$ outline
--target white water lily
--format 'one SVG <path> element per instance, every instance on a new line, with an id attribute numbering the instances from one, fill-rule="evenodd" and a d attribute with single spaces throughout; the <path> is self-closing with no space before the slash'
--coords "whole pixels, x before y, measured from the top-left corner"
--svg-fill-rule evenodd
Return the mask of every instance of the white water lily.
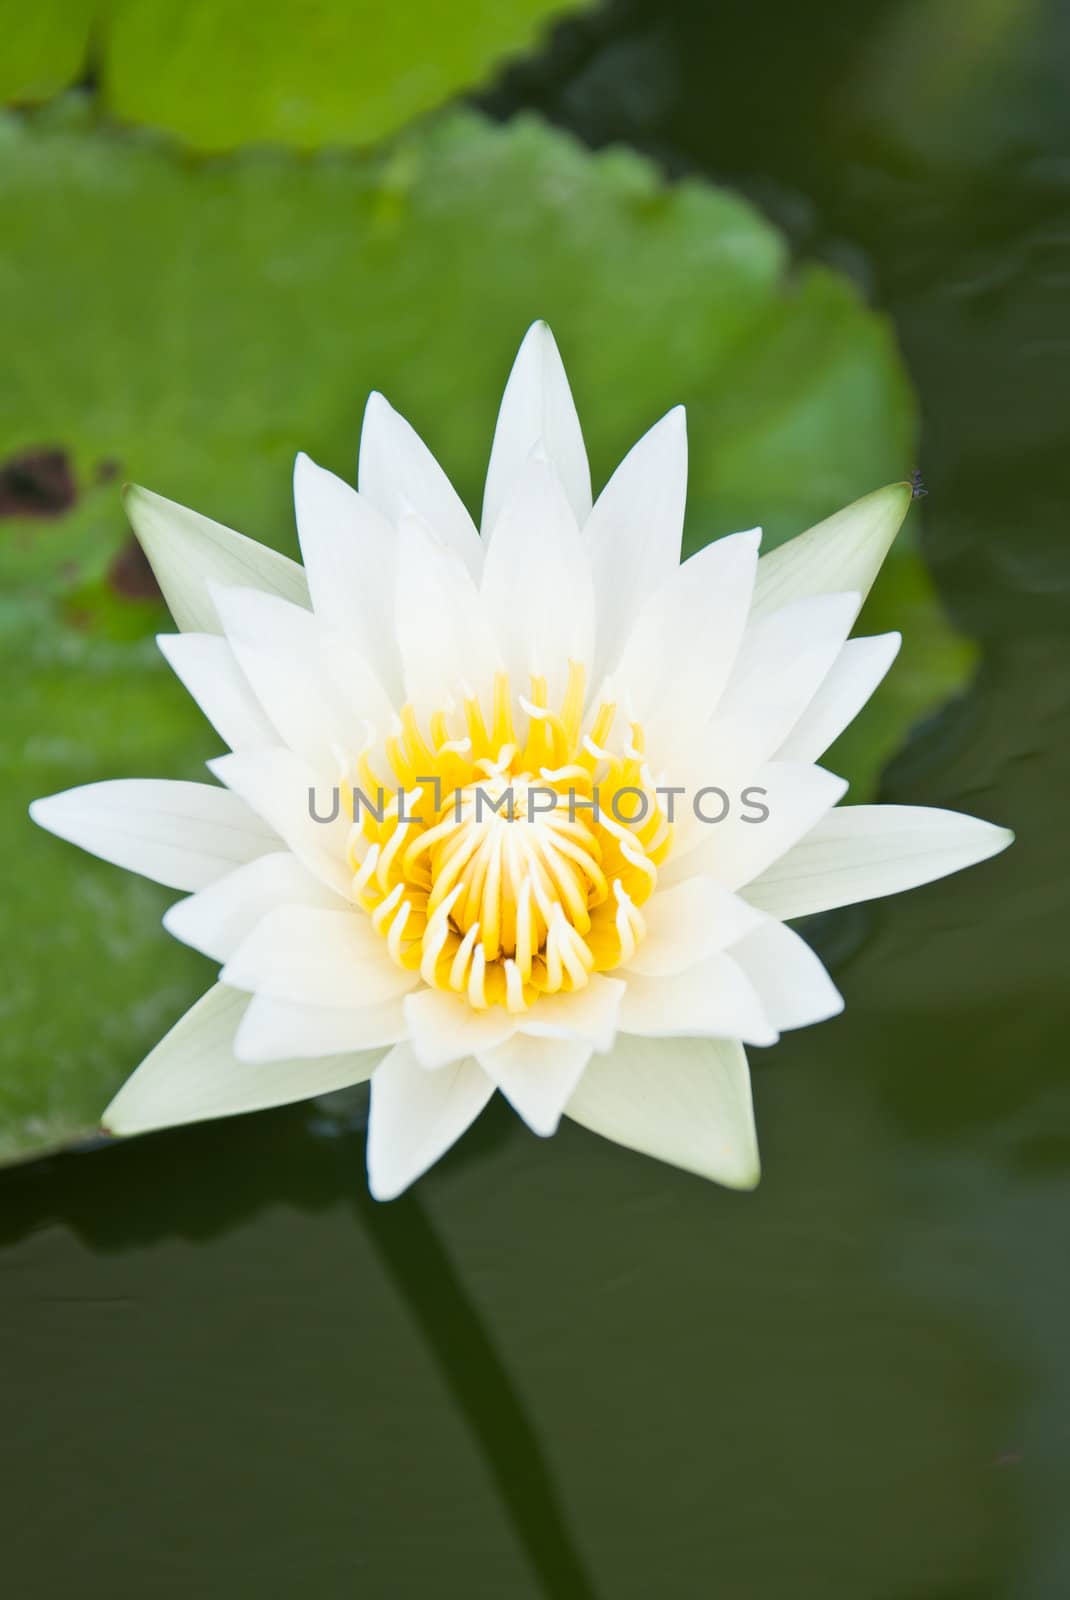
<path id="1" fill-rule="evenodd" d="M 892 663 L 900 636 L 847 637 L 911 500 L 908 484 L 879 490 L 758 560 L 759 530 L 724 537 L 680 564 L 686 478 L 685 414 L 674 409 L 637 443 L 593 504 L 586 452 L 567 380 L 549 329 L 537 323 L 524 340 L 504 394 L 487 474 L 481 534 L 424 443 L 378 394 L 363 419 L 357 490 L 300 456 L 294 483 L 303 566 L 151 493 L 133 489 L 128 511 L 181 633 L 160 637 L 161 650 L 232 752 L 208 764 L 217 784 L 131 780 L 87 785 L 34 803 L 35 821 L 97 855 L 187 894 L 164 917 L 170 933 L 223 965 L 219 981 L 151 1052 L 104 1113 L 104 1127 L 119 1135 L 281 1104 L 371 1079 L 368 1169 L 373 1194 L 392 1198 L 438 1160 L 499 1090 L 537 1134 L 552 1134 L 563 1114 L 614 1141 L 739 1189 L 760 1176 L 745 1046 L 837 1014 L 843 1002 L 819 960 L 785 920 L 912 887 L 993 855 L 1011 842 L 1009 831 L 954 812 L 901 806 L 837 806 L 847 784 L 814 763 L 863 706 Z"/>

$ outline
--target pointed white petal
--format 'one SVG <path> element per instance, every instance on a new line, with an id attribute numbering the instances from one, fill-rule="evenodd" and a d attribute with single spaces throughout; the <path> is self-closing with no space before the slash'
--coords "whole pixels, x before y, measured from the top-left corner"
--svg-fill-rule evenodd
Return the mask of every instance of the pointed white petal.
<path id="1" fill-rule="evenodd" d="M 222 584 L 255 587 L 304 606 L 309 603 L 307 582 L 301 566 L 275 551 L 228 528 L 139 486 L 130 486 L 124 497 L 127 514 L 155 575 L 176 624 L 183 631 L 216 633 L 223 631 L 207 588 L 210 579 Z"/>
<path id="2" fill-rule="evenodd" d="M 623 460 L 598 499 L 584 529 L 584 542 L 593 567 L 598 605 L 597 661 L 594 682 L 615 669 L 630 631 L 649 597 L 671 579 L 680 559 L 687 481 L 687 445 L 685 412 L 678 406 L 650 429 Z"/>
<path id="3" fill-rule="evenodd" d="M 226 639 L 216 634 L 192 633 L 157 636 L 157 644 L 179 679 L 224 741 L 231 750 L 257 749 L 277 743 L 278 736 L 237 663 Z"/>
<path id="4" fill-rule="evenodd" d="M 648 1040 L 620 1034 L 612 1053 L 592 1058 L 565 1113 L 590 1130 L 625 1146 L 736 1189 L 752 1189 L 759 1181 L 760 1170 L 746 1057 L 739 1042 L 715 1039 Z"/>
<path id="5" fill-rule="evenodd" d="M 690 733 L 696 721 L 706 721 L 716 707 L 732 669 L 744 633 L 758 558 L 759 529 L 716 540 L 683 563 L 647 601 L 629 635 L 612 679 L 614 690 L 622 692 L 631 716 L 645 724 L 648 737 L 665 736 L 657 717 L 670 704 L 672 729 Z"/>
<path id="6" fill-rule="evenodd" d="M 504 391 L 495 432 L 484 495 L 482 527 L 485 538 L 493 532 L 514 485 L 533 450 L 541 444 L 561 484 L 577 524 L 582 525 L 591 512 L 591 488 L 589 466 L 575 405 L 556 344 L 546 323 L 536 322 L 528 331 L 520 347 Z"/>
<path id="7" fill-rule="evenodd" d="M 29 809 L 33 822 L 105 860 L 170 887 L 188 892 L 201 889 L 234 868 L 278 847 L 279 838 L 238 796 L 211 785 L 180 781 L 131 779 L 94 783 L 33 801 Z"/>
<path id="8" fill-rule="evenodd" d="M 620 1014 L 621 1032 L 655 1037 L 688 1037 L 710 1035 L 762 1046 L 775 1044 L 778 1034 L 751 979 L 735 958 L 735 949 L 731 954 L 717 953 L 666 977 L 629 976 Z"/>
<path id="9" fill-rule="evenodd" d="M 774 920 L 768 920 L 733 946 L 730 953 L 752 983 L 765 1012 L 777 1029 L 783 1030 L 807 1026 L 829 1019 L 843 1011 L 843 1000 L 818 957 L 797 933 Z"/>
<path id="10" fill-rule="evenodd" d="M 338 667 L 324 654 L 325 634 L 315 615 L 270 596 L 246 589 L 221 590 L 213 586 L 212 593 L 234 656 L 276 732 L 275 744 L 282 743 L 320 772 L 335 778 L 353 747 L 353 718 L 347 702 L 348 690 L 334 679 Z M 367 697 L 362 714 L 375 725 L 386 727 L 393 711 L 383 692 L 369 678 L 363 686 Z"/>
<path id="11" fill-rule="evenodd" d="M 593 650 L 595 594 L 589 562 L 574 519 L 551 465 L 532 457 L 516 477 L 494 529 L 485 560 L 481 591 L 485 613 L 494 622 L 499 650 L 522 693 L 526 692 L 530 676 L 536 672 L 547 677 L 551 705 L 563 694 L 569 659 L 589 663 Z"/>
<path id="12" fill-rule="evenodd" d="M 741 890 L 815 827 L 843 796 L 847 788 L 846 781 L 814 765 L 774 761 L 759 769 L 753 781 L 732 797 L 725 820 L 698 824 L 681 841 L 680 852 L 670 855 L 659 880 L 667 884 L 680 882 L 698 873 L 713 876 L 727 889 Z M 718 817 L 723 807 L 719 796 L 702 797 L 700 804 L 706 816 Z M 748 891 L 747 900 L 754 903 Z"/>
<path id="13" fill-rule="evenodd" d="M 620 979 L 593 974 L 583 989 L 540 996 L 537 1003 L 518 1017 L 518 1031 L 530 1037 L 569 1040 L 585 1040 L 596 1050 L 605 1051 L 612 1045 L 618 1023 L 618 1015 L 625 985 Z"/>
<path id="14" fill-rule="evenodd" d="M 399 579 L 396 600 L 396 632 L 401 658 L 405 699 L 410 700 L 421 718 L 445 705 L 451 693 L 456 699 L 466 684 L 489 696 L 495 673 L 503 664 L 471 574 L 453 550 L 436 542 L 424 524 L 411 514 L 403 514 L 397 531 Z"/>
<path id="15" fill-rule="evenodd" d="M 758 618 L 795 600 L 825 593 L 855 591 L 864 600 L 910 507 L 912 492 L 909 483 L 896 483 L 874 491 L 762 557 L 756 579 L 753 615 Z"/>
<path id="16" fill-rule="evenodd" d="M 308 872 L 290 852 L 273 852 L 235 869 L 197 893 L 171 906 L 162 921 L 169 934 L 217 961 L 225 962 L 267 912 L 292 904 L 339 910 L 347 909 L 346 902 Z"/>
<path id="17" fill-rule="evenodd" d="M 274 830 L 276 848 L 280 838 L 309 871 L 343 898 L 350 899 L 353 874 L 346 860 L 351 825 L 339 789 L 292 752 L 281 747 L 224 756 L 208 762 L 209 770 Z"/>
<path id="18" fill-rule="evenodd" d="M 439 1159 L 469 1127 L 494 1093 L 494 1084 L 473 1061 L 461 1061 L 431 1073 L 419 1066 L 408 1044 L 398 1044 L 378 1068 L 373 1079 L 367 1150 L 369 1190 L 376 1200 L 394 1199 Z"/>
<path id="19" fill-rule="evenodd" d="M 425 1070 L 436 1070 L 460 1059 L 501 1044 L 515 1032 L 518 1020 L 499 1005 L 480 1011 L 475 1010 L 462 998 L 429 988 L 424 988 L 406 997 L 404 1004 L 413 1056 Z"/>
<path id="20" fill-rule="evenodd" d="M 403 698 L 400 675 L 395 686 L 388 695 L 377 672 L 359 648 L 354 637 L 338 630 L 323 630 L 319 642 L 319 661 L 329 685 L 333 704 L 346 720 L 345 752 L 350 755 L 365 744 L 369 729 L 381 740 L 387 729 L 391 727 Z M 357 729 L 362 730 L 359 739 L 354 734 Z"/>
<path id="21" fill-rule="evenodd" d="M 335 475 L 316 465 L 305 454 L 299 454 L 295 463 L 294 492 L 299 538 L 315 615 L 325 627 L 336 628 L 353 639 L 363 656 L 377 668 L 382 682 L 393 692 L 397 687 L 397 661 L 390 620 L 395 580 L 395 539 L 393 527 L 374 503 Z"/>
<path id="22" fill-rule="evenodd" d="M 888 671 L 901 645 L 901 633 L 890 633 L 847 641 L 812 700 L 777 752 L 778 759 L 805 762 L 818 760 L 863 708 Z"/>
<path id="23" fill-rule="evenodd" d="M 478 576 L 484 551 L 472 519 L 439 463 L 406 420 L 399 415 L 379 393 L 371 393 L 367 404 L 361 434 L 358 479 L 359 489 L 392 524 L 397 524 L 404 509 L 410 508 L 460 557 L 473 576 Z"/>
<path id="24" fill-rule="evenodd" d="M 744 890 L 749 902 L 778 918 L 793 918 L 907 890 L 997 855 L 1014 840 L 1012 831 L 967 815 L 936 808 L 886 805 L 857 805 L 834 810 L 752 882 Z"/>
<path id="25" fill-rule="evenodd" d="M 382 1003 L 409 991 L 420 980 L 391 961 L 386 942 L 373 930 L 367 918 L 358 910 L 340 911 L 292 906 L 273 911 L 261 919 L 227 962 L 220 979 L 232 987 L 299 1004 L 360 1009 Z"/>
<path id="26" fill-rule="evenodd" d="M 829 594 L 796 601 L 749 626 L 728 684 L 708 731 L 708 747 L 724 752 L 720 772 L 748 783 L 760 764 L 772 758 L 810 704 L 841 652 L 859 609 L 857 594 Z"/>
<path id="27" fill-rule="evenodd" d="M 290 1057 L 317 1058 L 345 1053 L 386 1048 L 406 1037 L 407 1031 L 401 997 L 367 1007 L 321 1007 L 279 1000 L 260 993 L 252 996 L 235 1038 L 234 1051 L 241 1061 L 272 1062 Z"/>
<path id="28" fill-rule="evenodd" d="M 248 1003 L 248 997 L 218 984 L 191 1008 L 150 1053 L 108 1106 L 101 1121 L 105 1130 L 117 1135 L 128 1135 L 286 1104 L 366 1081 L 383 1051 L 337 1056 L 325 1061 L 287 1060 L 251 1065 L 238 1060 L 233 1051 L 235 1033 Z"/>
<path id="29" fill-rule="evenodd" d="M 666 888 L 659 887 L 641 909 L 647 930 L 628 966 L 629 971 L 656 979 L 683 970 L 734 943 L 760 922 L 752 907 L 712 878 L 697 874 Z"/>
<path id="30" fill-rule="evenodd" d="M 478 1063 L 533 1131 L 544 1138 L 556 1132 L 560 1118 L 592 1055 L 593 1047 L 589 1041 L 540 1038 L 518 1033 L 506 1042 L 492 1049 L 478 1051 Z"/>

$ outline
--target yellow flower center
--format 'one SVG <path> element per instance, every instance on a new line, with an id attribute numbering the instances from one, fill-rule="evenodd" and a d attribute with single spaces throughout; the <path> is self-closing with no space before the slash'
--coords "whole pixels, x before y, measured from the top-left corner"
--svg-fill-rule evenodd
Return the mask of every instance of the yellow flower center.
<path id="1" fill-rule="evenodd" d="M 550 710 L 545 679 L 533 677 L 530 698 L 513 699 L 507 673 L 497 675 L 489 717 L 475 695 L 465 700 L 462 716 L 442 710 L 431 715 L 426 735 L 410 705 L 402 711 L 399 730 L 385 743 L 391 775 L 384 783 L 366 755 L 359 762 L 349 851 L 356 895 L 398 964 L 482 1010 L 497 1003 L 519 1013 L 540 995 L 581 989 L 594 973 L 628 962 L 645 931 L 640 908 L 655 886 L 658 867 L 670 849 L 672 829 L 661 809 L 646 762 L 642 729 L 634 723 L 619 749 L 609 747 L 617 708 L 605 702 L 584 719 L 584 669 L 572 662 L 560 711 Z"/>

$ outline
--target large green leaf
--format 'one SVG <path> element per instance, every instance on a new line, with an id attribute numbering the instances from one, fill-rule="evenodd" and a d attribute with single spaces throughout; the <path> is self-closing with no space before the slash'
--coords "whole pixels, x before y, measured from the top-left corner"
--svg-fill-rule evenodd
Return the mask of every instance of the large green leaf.
<path id="1" fill-rule="evenodd" d="M 7 378 L 0 390 L 0 465 L 10 461 L 8 512 L 35 498 L 39 514 L 0 522 L 0 639 L 5 671 L 3 852 L 10 866 L 2 930 L 7 961 L 0 1067 L 0 1157 L 13 1158 L 88 1132 L 112 1091 L 164 1027 L 212 978 L 207 964 L 170 944 L 157 926 L 165 895 L 32 830 L 24 811 L 32 796 L 119 774 L 193 776 L 217 746 L 144 637 L 167 623 L 157 604 L 137 597 L 117 485 L 127 476 L 293 552 L 289 477 L 297 448 L 351 475 L 363 398 L 381 387 L 438 451 L 471 505 L 476 505 L 499 393 L 519 337 L 536 314 L 551 320 L 571 373 L 599 482 L 648 423 L 678 400 L 689 405 L 692 470 L 689 544 L 762 520 L 774 542 L 911 466 L 912 403 L 888 327 L 824 269 L 789 275 L 781 238 L 745 203 L 695 182 L 665 187 L 647 163 L 623 153 L 595 157 L 531 120 L 498 129 L 467 113 L 440 122 L 378 159 L 265 155 L 191 165 L 146 136 L 133 140 L 87 127 L 78 106 L 0 125 L 0 201 L 9 236 L 0 268 Z M 916 630 L 905 649 L 908 696 L 877 699 L 871 743 L 850 773 L 864 788 L 919 709 L 934 706 L 962 677 L 962 650 L 939 617 L 920 561 L 907 545 L 892 558 L 873 600 L 894 619 L 901 594 Z M 47 446 L 63 454 L 46 472 L 38 455 Z"/>
<path id="2" fill-rule="evenodd" d="M 100 0 L 36 0 L 29 6 L 18 0 L 0 0 L 0 104 L 32 103 L 45 100 L 77 80 L 86 69 L 93 22 L 100 7 Z"/>
<path id="3" fill-rule="evenodd" d="M 377 0 L 39 0 L 30 8 L 18 0 L 0 0 L 0 102 L 41 101 L 76 80 L 86 69 L 91 30 L 94 36 L 94 61 L 105 105 L 117 118 L 160 126 L 199 150 L 221 151 L 249 142 L 279 142 L 306 150 L 329 144 L 370 144 L 485 78 L 501 60 L 529 49 L 554 16 L 584 0 L 468 0 L 453 6 L 422 0 L 392 7 Z"/>

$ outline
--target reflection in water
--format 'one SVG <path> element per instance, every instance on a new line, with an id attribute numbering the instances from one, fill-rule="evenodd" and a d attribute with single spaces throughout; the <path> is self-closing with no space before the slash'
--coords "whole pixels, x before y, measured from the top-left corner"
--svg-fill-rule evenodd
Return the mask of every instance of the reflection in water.
<path id="1" fill-rule="evenodd" d="M 357 1215 L 423 1335 L 454 1402 L 477 1438 L 514 1530 L 526 1550 L 548 1600 L 594 1600 L 595 1593 L 570 1534 L 536 1431 L 481 1317 L 431 1223 L 425 1206 L 416 1190 L 390 1205 L 377 1204 L 362 1186 L 355 1193 Z"/>
<path id="2" fill-rule="evenodd" d="M 17 1367 L 31 1379 L 38 1363 L 29 1338 L 39 1335 L 49 1307 L 61 1308 L 66 1332 L 61 1348 L 91 1342 L 100 1307 L 135 1309 L 148 1286 L 136 1258 L 146 1248 L 165 1258 L 177 1241 L 222 1247 L 226 1261 L 250 1223 L 270 1237 L 270 1213 L 285 1205 L 318 1215 L 323 1228 L 314 1247 L 333 1280 L 346 1277 L 337 1234 L 326 1234 L 325 1212 L 350 1214 L 400 1299 L 455 1410 L 470 1432 L 519 1547 L 525 1552 L 539 1595 L 548 1600 L 594 1600 L 594 1590 L 570 1531 L 538 1435 L 482 1316 L 428 1216 L 426 1200 L 416 1191 L 389 1205 L 378 1205 L 367 1193 L 362 1170 L 366 1089 L 351 1094 L 238 1122 L 219 1123 L 25 1165 L 0 1176 L 4 1196 L 0 1241 L 12 1247 L 62 1227 L 87 1244 L 96 1257 L 133 1258 L 132 1273 L 120 1269 L 121 1292 L 104 1286 L 105 1272 L 90 1270 L 82 1287 L 73 1246 L 60 1245 L 59 1268 L 32 1279 L 23 1324 L 27 1343 L 17 1344 Z M 290 1306 L 275 1316 L 266 1347 L 245 1357 L 270 1385 L 272 1342 L 292 1340 L 298 1328 L 314 1350 L 325 1297 L 316 1295 L 304 1311 Z M 218 1317 L 221 1271 L 213 1253 L 200 1256 L 190 1287 L 195 1317 L 210 1305 Z M 364 1298 L 343 1341 L 360 1354 L 366 1318 L 384 1318 L 381 1292 L 376 1294 L 365 1263 L 356 1263 Z M 463 1171 L 500 1142 L 501 1122 L 488 1117 L 477 1134 L 449 1158 L 452 1171 Z M 409 1421 L 415 1450 L 420 1449 L 422 1422 L 431 1441 L 442 1425 L 434 1410 Z M 373 1438 L 385 1420 L 373 1409 L 365 1420 Z M 265 1283 L 259 1273 L 248 1284 L 253 1297 L 264 1295 Z M 173 1331 L 180 1341 L 186 1334 L 182 1312 Z M 357 1498 L 367 1487 L 359 1475 L 352 1487 Z M 121 1374 L 129 1357 L 119 1352 L 115 1366 Z"/>

